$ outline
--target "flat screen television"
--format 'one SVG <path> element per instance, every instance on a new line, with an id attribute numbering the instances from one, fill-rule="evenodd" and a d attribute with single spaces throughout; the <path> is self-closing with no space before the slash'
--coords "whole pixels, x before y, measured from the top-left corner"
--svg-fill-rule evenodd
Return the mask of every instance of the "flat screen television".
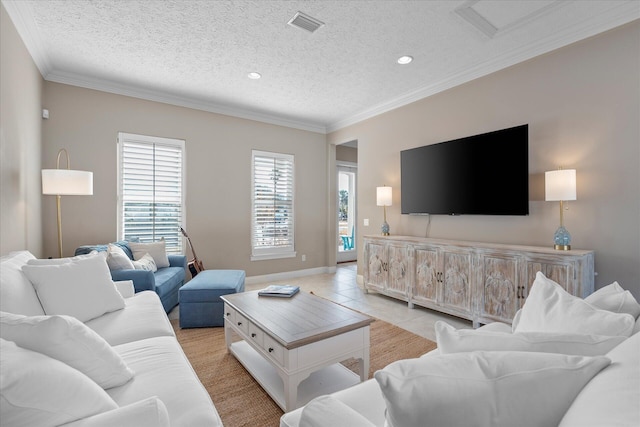
<path id="1" fill-rule="evenodd" d="M 401 214 L 492 215 L 529 215 L 528 124 L 520 126 L 401 151 Z"/>

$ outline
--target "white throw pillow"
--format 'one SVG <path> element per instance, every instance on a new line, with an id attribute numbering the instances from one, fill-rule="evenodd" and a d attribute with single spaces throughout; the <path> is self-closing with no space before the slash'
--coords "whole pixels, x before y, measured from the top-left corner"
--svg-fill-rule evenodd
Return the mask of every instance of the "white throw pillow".
<path id="1" fill-rule="evenodd" d="M 299 427 L 335 427 L 339 426 L 360 427 L 376 427 L 368 419 L 341 401 L 330 395 L 324 395 L 314 399 L 307 404 L 302 411 L 299 423 Z"/>
<path id="2" fill-rule="evenodd" d="M 104 389 L 123 385 L 133 377 L 133 372 L 127 366 L 123 360 L 107 342 L 94 331 L 72 316 L 37 316 L 27 317 L 8 313 L 0 312 L 0 337 L 6 340 L 15 342 L 20 347 L 41 353 L 58 360 L 76 369 L 86 375 Z"/>
<path id="3" fill-rule="evenodd" d="M 127 255 L 122 248 L 116 245 L 110 243 L 108 244 L 107 257 L 107 263 L 111 271 L 112 270 L 135 269 L 132 261 Z"/>
<path id="4" fill-rule="evenodd" d="M 19 347 L 14 343 L 0 338 L 0 407 L 3 425 L 12 426 L 55 426 L 118 408 L 116 404 L 106 392 L 82 373 L 57 360 L 36 352 Z"/>
<path id="5" fill-rule="evenodd" d="M 158 268 L 170 267 L 170 264 L 166 252 L 166 248 L 164 239 L 160 240 L 160 241 L 152 243 L 141 243 L 129 242 L 128 244 L 136 261 L 141 259 L 146 253 L 150 254 Z"/>
<path id="6" fill-rule="evenodd" d="M 147 253 L 143 255 L 139 260 L 133 261 L 134 268 L 138 270 L 143 270 L 147 271 L 156 272 L 157 270 L 157 266 L 154 260 L 151 255 Z"/>
<path id="7" fill-rule="evenodd" d="M 435 325 L 437 347 L 442 354 L 477 351 L 521 351 L 554 353 L 570 355 L 593 356 L 604 355 L 624 341 L 627 337 L 617 336 L 609 336 L 587 335 L 571 333 L 530 332 L 514 333 L 495 332 L 483 330 L 461 329 L 457 330 L 452 326 L 442 321 L 438 321 Z"/>
<path id="8" fill-rule="evenodd" d="M 34 255 L 27 251 L 12 252 L 0 258 L 0 311 L 4 311 L 27 315 L 41 315 L 45 314 L 37 295 L 33 286 L 21 269 L 30 260 L 35 259 Z"/>
<path id="9" fill-rule="evenodd" d="M 59 314 L 71 315 L 83 322 L 100 316 L 106 313 L 124 308 L 125 302 L 113 283 L 105 258 L 101 256 L 94 256 L 75 260 L 65 264 L 57 265 L 23 265 L 23 271 L 32 283 L 37 293 L 46 314 L 50 315 Z"/>
<path id="10" fill-rule="evenodd" d="M 614 312 L 617 313 L 626 313 L 631 314 L 634 318 L 638 318 L 640 315 L 640 305 L 633 296 L 630 291 L 624 289 L 616 282 L 615 282 L 598 290 L 585 298 L 585 301 L 596 308 Z"/>
<path id="11" fill-rule="evenodd" d="M 571 356 L 555 354 L 523 352 L 470 352 L 396 361 L 373 375 L 380 386 L 387 405 L 387 423 L 392 427 L 456 426 L 493 427 L 534 427 L 557 426 L 575 397 L 590 379 L 609 364 L 610 360 L 604 356 L 593 357 Z"/>
<path id="12" fill-rule="evenodd" d="M 628 313 L 615 313 L 604 310 L 599 310 L 580 298 L 570 295 L 559 285 L 538 272 L 523 307 L 515 332 L 557 332 L 602 335 L 609 336 L 618 335 L 628 337 L 632 332 L 635 319 Z"/>
<path id="13" fill-rule="evenodd" d="M 59 265 L 68 263 L 73 261 L 87 258 L 95 256 L 100 256 L 106 258 L 106 252 L 99 252 L 94 250 L 87 254 L 80 255 L 72 257 L 60 258 L 33 259 L 32 259 L 27 262 L 27 265 Z"/>

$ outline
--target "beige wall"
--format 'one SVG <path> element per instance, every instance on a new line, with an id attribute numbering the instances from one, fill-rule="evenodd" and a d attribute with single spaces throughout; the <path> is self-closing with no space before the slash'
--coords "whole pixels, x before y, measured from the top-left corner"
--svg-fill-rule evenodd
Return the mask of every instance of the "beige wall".
<path id="1" fill-rule="evenodd" d="M 559 222 L 558 204 L 543 201 L 543 172 L 561 167 L 578 169 L 578 201 L 570 202 L 564 223 L 573 236 L 573 247 L 595 250 L 596 288 L 616 280 L 640 299 L 640 24 L 636 21 L 623 27 L 507 69 L 330 134 L 329 143 L 336 144 L 358 139 L 358 213 L 359 223 L 358 242 L 362 242 L 363 235 L 379 233 L 383 212 L 375 203 L 375 187 L 384 184 L 394 187 L 393 206 L 386 210 L 392 234 L 426 236 L 428 217 L 400 215 L 400 150 L 529 123 L 529 161 L 531 189 L 530 215 L 525 217 L 469 216 L 432 216 L 429 236 L 474 241 L 526 244 L 549 246 Z M 363 218 L 369 218 L 371 226 L 362 227 Z M 359 258 L 358 269 L 361 275 L 364 262 Z"/>
<path id="2" fill-rule="evenodd" d="M 344 162 L 357 163 L 358 159 L 357 158 L 357 148 L 338 145 L 336 148 L 336 160 Z"/>
<path id="3" fill-rule="evenodd" d="M 39 72 L 9 17 L 3 4 L 0 8 L 0 254 L 5 254 L 11 251 L 28 249 L 38 257 L 42 254 L 40 165 L 41 161 L 41 95 L 43 80 Z"/>
<path id="4" fill-rule="evenodd" d="M 116 205 L 117 201 L 117 136 L 119 131 L 186 140 L 187 192 L 186 229 L 205 268 L 242 268 L 251 276 L 328 266 L 326 248 L 327 152 L 325 135 L 216 114 L 56 83 L 46 82 L 44 89 L 44 104 L 50 111 L 50 118 L 43 126 L 43 166 L 54 167 L 57 152 L 61 147 L 68 150 L 73 168 L 94 171 L 94 196 L 63 197 L 63 230 L 65 255 L 71 255 L 76 247 L 83 244 L 106 243 L 117 239 Z M 297 258 L 250 262 L 251 149 L 295 154 L 296 181 L 295 230 Z M 43 206 L 44 218 L 44 248 L 47 255 L 55 255 L 55 202 L 46 199 Z M 304 253 L 306 262 L 300 261 Z"/>

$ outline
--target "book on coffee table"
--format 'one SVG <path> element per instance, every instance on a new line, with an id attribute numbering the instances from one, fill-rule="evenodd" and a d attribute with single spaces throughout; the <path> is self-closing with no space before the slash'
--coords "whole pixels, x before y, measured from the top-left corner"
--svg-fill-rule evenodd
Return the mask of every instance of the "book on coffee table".
<path id="1" fill-rule="evenodd" d="M 299 292 L 299 286 L 287 285 L 270 285 L 265 288 L 259 291 L 258 294 L 260 296 L 283 297 L 291 297 Z"/>

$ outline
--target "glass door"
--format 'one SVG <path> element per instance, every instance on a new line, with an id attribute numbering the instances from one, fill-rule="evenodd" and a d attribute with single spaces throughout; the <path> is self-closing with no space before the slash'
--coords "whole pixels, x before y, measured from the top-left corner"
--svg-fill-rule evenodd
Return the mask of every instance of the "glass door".
<path id="1" fill-rule="evenodd" d="M 338 234 L 337 243 L 338 247 L 337 262 L 344 262 L 355 261 L 357 257 L 356 242 L 356 182 L 357 168 L 354 166 L 338 165 L 337 169 L 338 177 L 338 189 L 337 193 L 338 197 L 337 203 L 338 211 L 337 215 L 338 221 Z"/>

